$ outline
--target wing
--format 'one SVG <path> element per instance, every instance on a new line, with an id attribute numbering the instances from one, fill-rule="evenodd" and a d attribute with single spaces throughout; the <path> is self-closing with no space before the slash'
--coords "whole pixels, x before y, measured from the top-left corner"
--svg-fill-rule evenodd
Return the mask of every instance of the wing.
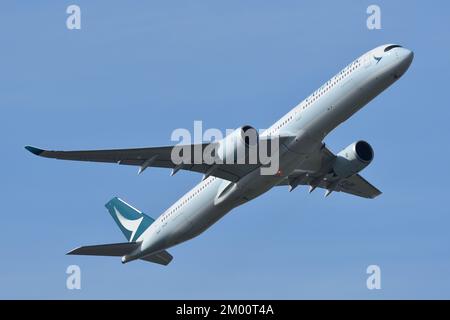
<path id="1" fill-rule="evenodd" d="M 344 192 L 358 196 L 372 199 L 380 195 L 383 193 L 357 173 L 349 178 L 342 180 L 339 185 L 340 191 Z"/>
<path id="2" fill-rule="evenodd" d="M 114 163 L 125 165 L 140 166 L 139 173 L 143 172 L 146 168 L 151 167 L 169 168 L 173 169 L 172 174 L 174 174 L 179 170 L 187 170 L 205 174 L 205 176 L 213 176 L 235 182 L 252 171 L 260 167 L 258 164 L 219 164 L 213 165 L 204 163 L 195 164 L 194 153 L 197 150 L 202 150 L 210 144 L 197 144 L 199 145 L 179 146 L 171 146 L 144 148 L 126 149 L 99 150 L 81 151 L 49 151 L 29 146 L 24 147 L 33 154 L 43 157 L 67 160 Z M 189 162 L 184 162 L 189 164 L 177 165 L 172 160 L 172 150 L 175 148 L 186 148 L 190 148 L 192 157 Z M 184 152 L 180 150 L 174 150 L 177 152 Z"/>
<path id="3" fill-rule="evenodd" d="M 356 174 L 348 178 L 342 179 L 338 179 L 330 172 L 332 164 L 336 156 L 327 148 L 323 147 L 317 154 L 311 156 L 309 160 L 305 162 L 289 176 L 278 184 L 278 186 L 289 185 L 292 191 L 298 185 L 310 185 L 310 192 L 317 188 L 322 188 L 327 190 L 326 196 L 333 192 L 343 192 L 361 197 L 373 199 L 381 194 L 381 191 L 379 190 L 358 174 Z"/>

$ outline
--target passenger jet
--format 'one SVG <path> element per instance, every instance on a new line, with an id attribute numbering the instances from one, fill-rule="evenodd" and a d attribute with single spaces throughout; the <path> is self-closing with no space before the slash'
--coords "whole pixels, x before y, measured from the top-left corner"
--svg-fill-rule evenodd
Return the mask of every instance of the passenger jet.
<path id="1" fill-rule="evenodd" d="M 335 155 L 323 144 L 323 139 L 334 129 L 401 77 L 413 61 L 413 52 L 394 43 L 380 46 L 360 56 L 266 130 L 258 135 L 256 142 L 251 143 L 245 135 L 252 127 L 247 125 L 237 129 L 220 141 L 189 145 L 188 147 L 204 149 L 213 143 L 220 147 L 224 140 L 233 141 L 233 147 L 226 152 L 234 154 L 238 148 L 249 149 L 262 141 L 279 141 L 278 155 L 279 159 L 279 169 L 276 174 L 266 175 L 261 174 L 261 163 L 175 163 L 171 154 L 175 146 L 127 149 L 76 151 L 48 151 L 26 145 L 27 150 L 38 156 L 68 160 L 104 162 L 138 166 L 140 173 L 149 167 L 171 168 L 173 174 L 180 170 L 187 170 L 205 174 L 202 181 L 172 205 L 155 220 L 119 198 L 113 198 L 105 206 L 129 242 L 78 247 L 67 254 L 76 255 L 119 256 L 123 264 L 138 259 L 165 265 L 169 264 L 173 257 L 165 250 L 197 236 L 207 229 L 234 208 L 255 198 L 277 186 L 287 186 L 291 191 L 301 184 L 309 186 L 310 192 L 317 188 L 326 189 L 326 196 L 333 192 L 342 192 L 366 198 L 374 198 L 382 193 L 358 173 L 373 161 L 374 153 L 370 144 L 362 140 L 356 141 Z"/>

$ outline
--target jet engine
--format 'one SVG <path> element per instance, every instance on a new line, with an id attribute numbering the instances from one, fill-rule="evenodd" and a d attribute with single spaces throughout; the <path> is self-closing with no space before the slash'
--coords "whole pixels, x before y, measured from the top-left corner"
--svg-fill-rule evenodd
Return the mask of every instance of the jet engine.
<path id="1" fill-rule="evenodd" d="M 341 178 L 347 178 L 359 172 L 370 164 L 374 157 L 374 153 L 372 148 L 369 143 L 361 140 L 351 144 L 337 154 L 337 156 L 333 165 L 333 170 L 335 174 Z"/>
<path id="2" fill-rule="evenodd" d="M 252 164 L 257 163 L 259 136 L 257 130 L 247 124 L 237 129 L 218 142 L 217 153 L 218 158 L 224 163 Z"/>

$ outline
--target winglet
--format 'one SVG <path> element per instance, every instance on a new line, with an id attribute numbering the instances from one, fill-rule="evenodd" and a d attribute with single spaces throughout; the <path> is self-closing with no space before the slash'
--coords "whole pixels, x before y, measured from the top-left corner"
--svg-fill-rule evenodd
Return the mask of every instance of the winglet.
<path id="1" fill-rule="evenodd" d="M 42 154 L 45 150 L 40 149 L 32 146 L 25 146 L 25 149 L 34 154 L 38 156 Z"/>

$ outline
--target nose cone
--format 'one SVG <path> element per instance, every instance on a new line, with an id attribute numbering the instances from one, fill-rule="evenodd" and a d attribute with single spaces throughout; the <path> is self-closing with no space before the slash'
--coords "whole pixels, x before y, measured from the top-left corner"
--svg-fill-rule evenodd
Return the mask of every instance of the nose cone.
<path id="1" fill-rule="evenodd" d="M 395 54 L 397 58 L 396 69 L 396 76 L 400 77 L 401 76 L 407 71 L 412 62 L 414 57 L 414 53 L 410 50 L 405 48 L 396 48 L 396 50 Z"/>
<path id="2" fill-rule="evenodd" d="M 398 48 L 400 49 L 398 55 L 401 61 L 409 67 L 410 63 L 411 64 L 414 57 L 414 55 L 413 51 L 410 50 L 405 48 Z"/>

